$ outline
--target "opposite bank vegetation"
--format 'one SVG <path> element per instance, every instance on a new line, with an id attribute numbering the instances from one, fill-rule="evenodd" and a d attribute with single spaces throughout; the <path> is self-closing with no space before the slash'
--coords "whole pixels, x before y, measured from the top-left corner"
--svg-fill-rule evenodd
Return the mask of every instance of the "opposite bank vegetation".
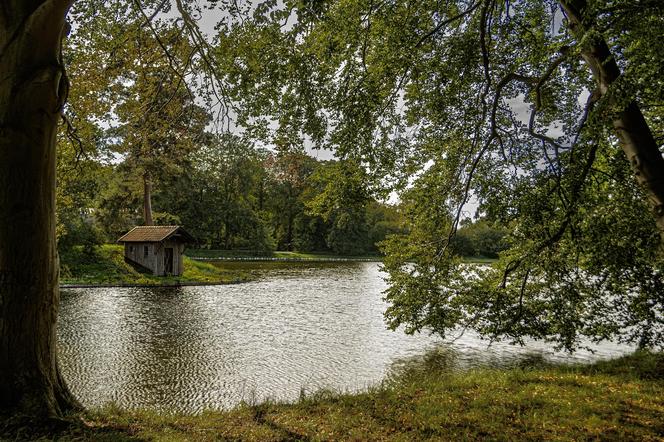
<path id="1" fill-rule="evenodd" d="M 107 244 L 88 249 L 80 246 L 72 248 L 61 254 L 61 285 L 65 287 L 78 286 L 161 286 L 184 285 L 225 284 L 245 282 L 256 279 L 258 275 L 252 269 L 240 263 L 247 262 L 354 262 L 379 261 L 383 258 L 378 255 L 337 255 L 325 253 L 272 252 L 268 254 L 242 253 L 243 252 L 198 249 L 188 250 L 184 258 L 184 273 L 180 276 L 157 276 L 147 273 L 125 262 L 122 245 Z"/>
<path id="2" fill-rule="evenodd" d="M 126 285 L 163 286 L 185 284 L 223 284 L 243 282 L 255 279 L 252 275 L 239 269 L 229 269 L 216 266 L 210 263 L 200 262 L 184 256 L 184 273 L 180 276 L 155 276 L 151 274 L 142 272 L 125 262 L 123 248 L 117 245 L 103 245 L 87 251 L 80 247 L 74 248 L 61 256 L 61 274 L 60 281 L 63 286 Z"/>
<path id="3" fill-rule="evenodd" d="M 5 423 L 4 436 L 11 440 L 105 441 L 206 441 L 231 440 L 266 441 L 309 440 L 393 440 L 404 441 L 429 440 L 663 440 L 664 431 L 664 354 L 640 352 L 614 360 L 587 365 L 549 365 L 538 359 L 507 369 L 480 369 L 462 372 L 451 372 L 449 359 L 445 354 L 433 352 L 423 360 L 408 365 L 381 385 L 358 394 L 343 394 L 320 392 L 291 404 L 270 402 L 256 405 L 244 404 L 227 412 L 208 412 L 198 415 L 163 414 L 151 411 L 127 411 L 112 406 L 73 417 L 77 423 L 56 431 Z"/>
<path id="4" fill-rule="evenodd" d="M 156 276 L 142 271 L 125 262 L 122 245 L 106 244 L 86 251 L 83 247 L 75 247 L 61 254 L 61 273 L 60 282 L 63 287 L 112 286 L 158 286 L 241 283 L 258 278 L 251 268 L 241 264 L 245 262 L 328 262 L 332 263 L 345 262 L 382 262 L 382 255 L 337 255 L 329 253 L 311 253 L 278 251 L 264 254 L 217 250 L 195 249 L 186 251 L 184 258 L 184 273 L 180 276 Z M 464 262 L 476 264 L 490 264 L 496 259 L 481 257 L 464 257 Z"/>

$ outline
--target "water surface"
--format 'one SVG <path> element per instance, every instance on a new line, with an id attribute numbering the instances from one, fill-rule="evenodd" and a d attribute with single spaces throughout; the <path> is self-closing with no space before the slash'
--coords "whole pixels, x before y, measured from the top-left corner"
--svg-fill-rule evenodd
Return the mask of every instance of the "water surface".
<path id="1" fill-rule="evenodd" d="M 243 263 L 250 270 L 259 273 L 259 280 L 243 284 L 173 288 L 107 288 L 63 290 L 58 329 L 60 360 L 64 376 L 77 397 L 88 407 L 100 406 L 111 401 L 121 406 L 189 412 L 232 407 L 242 401 L 253 403 L 268 399 L 293 400 L 301 394 L 326 388 L 338 391 L 357 391 L 380 382 L 394 364 L 440 347 L 451 348 L 457 355 L 456 368 L 506 364 L 533 353 L 555 360 L 587 361 L 615 356 L 630 351 L 627 347 L 610 344 L 595 347 L 596 353 L 580 352 L 572 356 L 551 352 L 548 345 L 533 343 L 524 348 L 497 343 L 490 345 L 468 332 L 454 342 L 443 342 L 438 338 L 424 334 L 409 336 L 400 331 L 393 332 L 386 329 L 382 314 L 386 306 L 382 299 L 385 285 L 377 263 L 268 263 Z"/>

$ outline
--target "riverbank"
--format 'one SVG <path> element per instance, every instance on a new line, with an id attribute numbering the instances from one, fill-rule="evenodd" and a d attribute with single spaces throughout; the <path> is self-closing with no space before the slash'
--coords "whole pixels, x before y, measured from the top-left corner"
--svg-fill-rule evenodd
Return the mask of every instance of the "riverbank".
<path id="1" fill-rule="evenodd" d="M 301 261 L 326 262 L 382 262 L 384 256 L 380 255 L 336 255 L 331 253 L 319 252 L 299 252 L 285 251 L 263 252 L 231 250 L 189 249 L 184 253 L 191 258 L 198 261 L 282 261 L 286 262 L 291 261 L 297 262 Z M 481 256 L 463 257 L 463 261 L 467 263 L 478 264 L 491 264 L 497 260 L 494 258 L 489 258 Z"/>
<path id="2" fill-rule="evenodd" d="M 332 253 L 318 252 L 304 252 L 282 251 L 265 252 L 234 250 L 189 249 L 186 249 L 185 254 L 193 259 L 201 261 L 314 261 L 318 262 L 347 261 L 361 261 L 378 262 L 383 260 L 382 255 L 337 255 Z"/>
<path id="3" fill-rule="evenodd" d="M 340 394 L 321 392 L 292 404 L 268 403 L 257 405 L 244 405 L 227 412 L 207 412 L 198 416 L 165 414 L 148 411 L 126 411 L 111 407 L 85 414 L 78 425 L 59 432 L 46 434 L 48 440 L 70 441 L 81 440 L 135 441 L 139 440 L 174 441 L 242 440 L 254 441 L 321 440 L 648 440 L 663 440 L 664 431 L 664 355 L 641 352 L 615 360 L 582 366 L 551 366 L 538 361 L 508 369 L 482 369 L 450 374 L 445 357 L 434 353 L 411 365 L 382 385 L 359 394 Z M 14 438 L 19 434 L 26 438 L 38 436 L 26 427 L 5 435 Z"/>
<path id="4" fill-rule="evenodd" d="M 82 248 L 77 248 L 61 255 L 61 273 L 60 282 L 63 287 L 79 286 L 83 287 L 104 286 L 167 286 L 211 284 L 228 284 L 248 281 L 255 278 L 249 273 L 238 269 L 223 268 L 207 263 L 197 261 L 186 256 L 184 258 L 184 273 L 180 276 L 155 276 L 147 273 L 143 273 L 124 261 L 124 253 L 121 245 L 104 245 L 95 249 L 94 253 L 85 253 Z"/>

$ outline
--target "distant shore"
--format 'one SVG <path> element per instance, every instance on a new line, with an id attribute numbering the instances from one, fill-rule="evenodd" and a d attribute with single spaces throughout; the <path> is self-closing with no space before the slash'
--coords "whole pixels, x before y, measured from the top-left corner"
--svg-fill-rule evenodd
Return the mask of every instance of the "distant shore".
<path id="1" fill-rule="evenodd" d="M 382 262 L 382 255 L 338 255 L 322 252 L 296 252 L 284 251 L 266 252 L 190 249 L 185 251 L 184 262 L 185 272 L 180 276 L 157 276 L 142 272 L 124 261 L 123 247 L 115 244 L 106 244 L 86 252 L 81 246 L 61 254 L 61 288 L 128 287 L 170 287 L 231 284 L 247 282 L 257 278 L 251 271 L 234 266 L 214 265 L 213 262 L 239 263 L 244 262 L 308 262 L 315 263 L 370 262 Z M 495 259 L 480 257 L 465 257 L 464 262 L 476 264 L 491 264 Z"/>
<path id="2" fill-rule="evenodd" d="M 242 257 L 218 257 L 214 258 L 208 257 L 198 257 L 192 256 L 191 259 L 198 261 L 229 261 L 233 262 L 244 261 L 249 261 L 253 262 L 258 261 L 287 262 L 381 262 L 383 258 L 377 257 L 352 257 L 348 258 L 340 257 L 327 257 L 323 256 L 319 257 L 262 257 L 258 256 Z"/>
<path id="3" fill-rule="evenodd" d="M 255 251 L 233 250 L 193 249 L 188 249 L 184 253 L 192 259 L 199 261 L 265 261 L 286 262 L 290 261 L 297 262 L 306 262 L 310 261 L 325 262 L 350 262 L 355 261 L 378 262 L 382 261 L 383 256 L 378 254 L 370 255 L 342 255 L 325 252 L 305 252 L 283 251 Z"/>
<path id="4" fill-rule="evenodd" d="M 122 245 L 107 244 L 87 252 L 80 248 L 63 253 L 61 257 L 61 269 L 60 288 L 124 287 L 173 287 L 197 285 L 215 285 L 241 283 L 253 280 L 255 276 L 240 269 L 228 269 L 219 267 L 209 263 L 198 261 L 184 256 L 184 273 L 180 276 L 155 276 L 151 274 L 142 272 L 125 262 Z"/>
<path id="5" fill-rule="evenodd" d="M 197 261 L 229 261 L 233 262 L 240 261 L 254 261 L 258 262 L 263 261 L 286 262 L 382 262 L 384 257 L 378 254 L 370 255 L 341 255 L 324 252 L 302 252 L 280 251 L 268 252 L 221 250 L 199 249 L 190 249 L 184 252 L 190 258 Z M 480 264 L 489 264 L 495 262 L 496 258 L 490 258 L 479 256 L 463 257 L 464 262 Z"/>
<path id="6" fill-rule="evenodd" d="M 92 283 L 88 284 L 66 283 L 60 284 L 60 288 L 64 289 L 83 288 L 112 288 L 119 287 L 123 288 L 142 287 L 166 288 L 171 287 L 203 286 L 237 284 L 250 281 L 252 279 L 247 279 L 245 280 L 212 282 L 202 281 L 204 282 L 187 281 L 156 283 L 153 284 L 149 283 L 126 283 L 122 282 L 114 283 Z"/>

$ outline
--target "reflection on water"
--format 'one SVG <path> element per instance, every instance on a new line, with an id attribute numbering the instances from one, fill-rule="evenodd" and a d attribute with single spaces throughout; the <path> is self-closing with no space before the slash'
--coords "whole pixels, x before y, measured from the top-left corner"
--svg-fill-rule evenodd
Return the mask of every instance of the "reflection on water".
<path id="1" fill-rule="evenodd" d="M 394 363 L 423 354 L 434 348 L 448 348 L 455 352 L 453 369 L 505 364 L 535 352 L 549 359 L 588 360 L 608 357 L 627 352 L 629 348 L 608 344 L 598 347 L 596 353 L 580 352 L 571 357 L 546 351 L 547 345 L 532 344 L 524 348 L 495 343 L 491 346 L 469 333 L 450 344 L 428 335 L 409 336 L 386 330 L 382 316 L 385 306 L 381 298 L 385 285 L 376 263 L 262 263 L 248 265 L 262 276 L 257 281 L 236 285 L 171 288 L 108 288 L 63 290 L 58 328 L 60 359 L 64 375 L 77 397 L 87 406 L 99 406 L 112 401 L 124 407 L 145 407 L 175 411 L 196 412 L 209 408 L 227 408 L 242 401 L 257 402 L 267 399 L 291 400 L 297 398 L 303 390 L 309 392 L 325 388 L 340 391 L 355 391 L 382 381 Z"/>

